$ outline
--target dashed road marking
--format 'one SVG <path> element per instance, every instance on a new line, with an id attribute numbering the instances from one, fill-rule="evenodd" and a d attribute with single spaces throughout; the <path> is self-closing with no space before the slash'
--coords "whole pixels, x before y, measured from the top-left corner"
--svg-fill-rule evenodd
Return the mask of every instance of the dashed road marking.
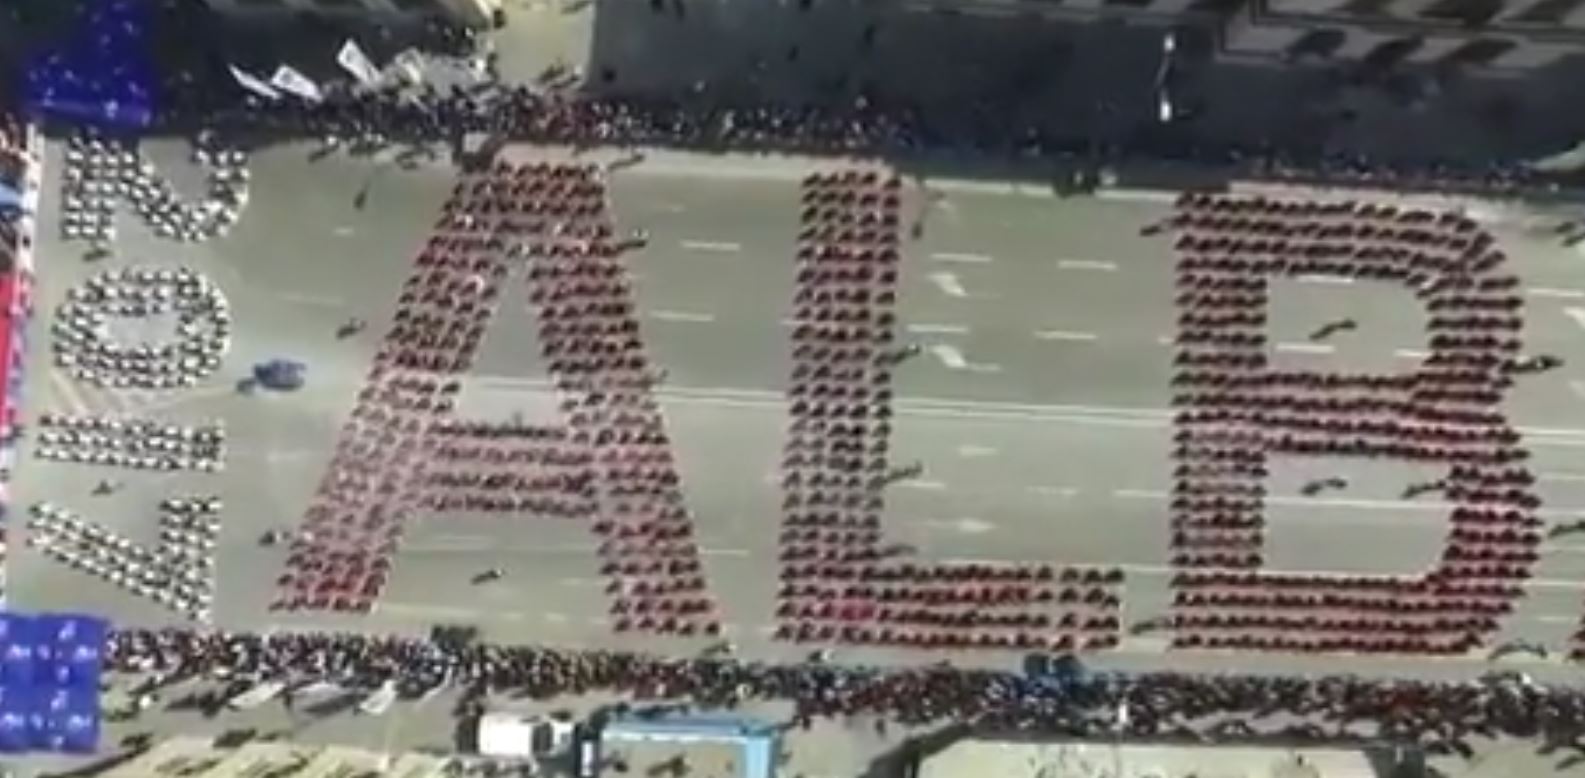
<path id="1" fill-rule="evenodd" d="M 1526 290 L 1527 295 L 1533 297 L 1559 299 L 1569 299 L 1574 300 L 1585 299 L 1585 290 L 1564 289 L 1540 287 L 1533 287 Z"/>
<path id="2" fill-rule="evenodd" d="M 1305 275 L 1297 278 L 1299 283 L 1328 285 L 1351 285 L 1355 283 L 1355 279 L 1350 277 L 1331 275 Z"/>
<path id="3" fill-rule="evenodd" d="M 1094 333 L 1059 330 L 1041 330 L 1034 333 L 1035 338 L 1042 340 L 1053 341 L 1087 342 L 1097 340 L 1098 336 Z"/>
<path id="4" fill-rule="evenodd" d="M 947 484 L 943 482 L 931 480 L 925 480 L 907 479 L 898 482 L 896 486 L 927 491 L 941 491 L 947 489 Z"/>
<path id="5" fill-rule="evenodd" d="M 999 452 L 996 448 L 969 444 L 958 446 L 957 451 L 960 457 L 971 458 L 976 458 L 994 456 Z"/>
<path id="6" fill-rule="evenodd" d="M 1268 496 L 1262 499 L 1266 505 L 1312 508 L 1343 508 L 1365 510 L 1410 511 L 1421 514 L 1432 513 L 1445 514 L 1458 506 L 1444 502 L 1418 502 L 1403 500 L 1376 500 L 1372 499 L 1283 496 Z M 1126 488 L 1113 490 L 1112 497 L 1120 499 L 1145 500 L 1157 501 L 1169 499 L 1169 493 L 1164 491 Z M 1542 508 L 1535 511 L 1536 515 L 1544 517 L 1577 517 L 1585 508 Z"/>
<path id="7" fill-rule="evenodd" d="M 1422 360 L 1427 358 L 1431 355 L 1428 351 L 1416 349 L 1396 349 L 1393 355 L 1400 358 Z"/>
<path id="8" fill-rule="evenodd" d="M 1057 268 L 1065 270 L 1077 270 L 1111 272 L 1116 272 L 1119 268 L 1116 262 L 1095 260 L 1065 259 L 1057 261 Z"/>
<path id="9" fill-rule="evenodd" d="M 982 519 L 970 517 L 948 520 L 932 520 L 924 523 L 928 526 L 935 529 L 947 530 L 961 534 L 983 534 L 995 530 L 995 525 Z"/>
<path id="10" fill-rule="evenodd" d="M 933 259 L 943 262 L 967 264 L 983 264 L 993 262 L 993 257 L 983 254 L 948 252 L 938 252 L 931 255 Z"/>
<path id="11" fill-rule="evenodd" d="M 683 248 L 695 251 L 709 253 L 733 253 L 741 251 L 742 245 L 736 242 L 691 240 L 684 240 L 680 242 Z"/>
<path id="12" fill-rule="evenodd" d="M 709 323 L 715 321 L 714 314 L 693 312 L 666 310 L 656 310 L 650 314 L 652 318 L 660 321 L 690 323 Z"/>
<path id="13" fill-rule="evenodd" d="M 955 370 L 963 370 L 968 367 L 968 363 L 960 350 L 954 347 L 946 345 L 931 346 L 931 351 L 947 368 Z"/>
<path id="14" fill-rule="evenodd" d="M 1571 319 L 1575 323 L 1585 329 L 1585 308 L 1568 307 L 1563 309 L 1563 313 Z"/>
<path id="15" fill-rule="evenodd" d="M 964 335 L 969 333 L 969 327 L 961 325 L 941 324 L 920 323 L 908 325 L 906 329 L 911 333 L 920 334 L 939 334 Z"/>
<path id="16" fill-rule="evenodd" d="M 1335 351 L 1335 347 L 1327 344 L 1299 343 L 1278 343 L 1275 348 L 1278 352 L 1291 353 L 1314 354 L 1330 354 Z"/>
<path id="17" fill-rule="evenodd" d="M 929 274 L 928 279 L 943 293 L 950 297 L 961 298 L 969 296 L 955 274 L 943 272 Z"/>

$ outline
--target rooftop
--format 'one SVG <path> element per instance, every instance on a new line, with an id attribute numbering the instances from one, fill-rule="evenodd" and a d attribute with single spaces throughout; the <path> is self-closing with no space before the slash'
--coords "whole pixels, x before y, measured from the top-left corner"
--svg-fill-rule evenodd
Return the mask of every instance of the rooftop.
<path id="1" fill-rule="evenodd" d="M 924 761 L 919 778 L 958 778 L 994 775 L 1003 778 L 1376 778 L 1380 774 L 1368 753 L 1362 749 L 1330 748 L 1288 748 L 1267 746 L 1204 745 L 1091 741 L 1044 742 L 978 739 L 961 741 Z"/>

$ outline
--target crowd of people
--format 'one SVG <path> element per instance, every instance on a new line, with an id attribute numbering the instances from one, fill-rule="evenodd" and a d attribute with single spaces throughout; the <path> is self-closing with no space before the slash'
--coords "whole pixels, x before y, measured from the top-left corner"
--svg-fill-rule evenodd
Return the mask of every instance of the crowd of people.
<path id="1" fill-rule="evenodd" d="M 552 519 L 600 518 L 589 524 L 600 538 L 601 573 L 608 578 L 614 628 L 685 635 L 718 633 L 715 605 L 706 596 L 702 567 L 659 408 L 649 390 L 658 374 L 641 347 L 630 279 L 617 255 L 633 241 L 615 239 L 606 209 L 604 185 L 592 166 L 557 163 L 513 164 L 503 161 L 458 183 L 402 291 L 393 327 L 376 352 L 373 368 L 331 462 L 332 477 L 322 484 L 308 512 L 304 537 L 293 542 L 279 608 L 366 612 L 386 584 L 402 521 L 416 512 L 513 513 Z M 451 414 L 461 379 L 472 367 L 493 303 L 506 287 L 509 262 L 527 265 L 528 296 L 539 318 L 540 346 L 557 393 L 564 427 L 539 428 L 513 423 L 458 423 Z"/>
<path id="2" fill-rule="evenodd" d="M 907 552 L 884 544 L 881 522 L 885 485 L 897 476 L 889 457 L 893 369 L 909 353 L 894 345 L 901 233 L 902 181 L 891 173 L 866 169 L 847 169 L 807 176 L 802 183 L 793 339 L 793 367 L 788 393 L 791 421 L 782 463 L 783 513 L 780 558 L 784 566 L 779 597 L 780 636 L 791 640 L 941 648 L 1050 648 L 1060 650 L 1108 648 L 1118 643 L 1121 571 L 988 564 L 920 565 L 890 558 Z"/>
<path id="3" fill-rule="evenodd" d="M 363 140 L 373 138 L 383 143 L 452 142 L 468 131 L 527 141 L 572 144 L 684 147 L 705 150 L 781 151 L 887 155 L 949 152 L 965 158 L 1043 158 L 1093 170 L 1141 160 L 1163 160 L 1237 170 L 1246 175 L 1302 182 L 1506 192 L 1552 187 L 1554 182 L 1521 163 L 1475 160 L 1403 161 L 1336 152 L 1196 140 L 1188 143 L 1140 136 L 1130 140 L 1079 138 L 998 122 L 978 123 L 973 129 L 947 128 L 905 101 L 864 94 L 841 103 L 803 104 L 744 103 L 697 94 L 628 96 L 601 95 L 598 79 L 543 79 L 572 89 L 547 90 L 528 84 L 496 83 L 484 89 L 461 86 L 368 92 L 330 88 L 322 102 L 271 103 L 241 90 L 223 73 L 211 81 L 184 80 L 181 91 L 192 96 L 171 108 L 168 119 L 175 126 L 224 126 L 254 133 L 263 130 L 299 137 Z"/>
<path id="4" fill-rule="evenodd" d="M 18 116 L 0 107 L 0 269 L 13 268 L 24 241 L 30 241 L 21 224 L 22 211 L 20 196 L 26 188 L 33 150 L 29 148 L 29 141 L 25 126 Z M 10 201 L 13 194 L 17 202 Z"/>
<path id="5" fill-rule="evenodd" d="M 1539 545 L 1526 454 L 1493 406 L 1518 366 L 1518 296 L 1490 239 L 1467 219 L 1353 203 L 1329 205 L 1191 195 L 1178 205 L 1182 325 L 1173 524 L 1177 586 L 1172 639 L 1178 647 L 1453 654 L 1484 642 L 1518 597 Z M 594 521 L 617 629 L 689 635 L 719 632 L 651 386 L 658 376 L 639 345 L 629 282 L 605 209 L 603 183 L 587 165 L 500 163 L 461 182 L 405 286 L 395 319 L 300 530 L 292 535 L 277 608 L 368 612 L 386 585 L 403 523 L 421 512 L 511 512 Z M 1339 677 L 1267 678 L 1160 673 L 1104 677 L 1081 688 L 1012 674 L 941 667 L 881 670 L 586 652 L 321 633 L 267 635 L 127 628 L 113 635 L 109 663 L 119 671 L 350 679 L 367 687 L 395 679 L 410 694 L 451 682 L 475 692 L 521 690 L 542 696 L 616 689 L 730 705 L 751 697 L 795 700 L 803 717 L 876 713 L 911 723 L 955 722 L 1048 733 L 1203 734 L 1216 718 L 1258 726 L 1278 711 L 1300 718 L 1275 734 L 1290 738 L 1385 735 L 1456 751 L 1467 735 L 1497 730 L 1579 747 L 1585 734 L 1585 693 L 1515 684 L 1446 684 Z M 909 563 L 881 543 L 878 479 L 887 479 L 890 367 L 906 356 L 894 346 L 899 203 L 895 178 L 859 169 L 805 180 L 792 405 L 795 417 L 785 459 L 780 635 L 786 639 L 948 648 L 1100 649 L 1118 644 L 1120 571 Z M 1037 136 L 946 138 L 911 110 L 859 100 L 845 107 L 708 107 L 496 85 L 491 90 L 332 92 L 322 104 L 245 101 L 179 120 L 250 133 L 264 128 L 321 138 L 456 143 L 465 132 L 535 141 L 886 153 L 936 149 L 1064 155 L 1110 164 L 1140 150 L 1070 146 Z M 1432 575 L 1408 580 L 1261 574 L 1265 461 L 1271 453 L 1386 455 L 1451 466 L 1439 489 L 1454 506 L 1448 556 Z M 1261 329 L 1268 276 L 1311 274 L 1403 280 L 1431 309 L 1431 357 L 1411 376 L 1328 376 L 1270 366 Z M 449 418 L 511 261 L 526 263 L 545 356 L 568 423 L 562 428 L 456 423 Z M 196 240 L 224 231 L 247 196 L 242 157 L 204 150 L 217 170 L 209 204 L 181 206 L 129 150 L 86 135 L 69 148 L 67 174 L 80 185 L 63 221 L 70 236 L 109 243 L 111 199 L 127 197 L 164 236 Z M 1208 156 L 1285 177 L 1420 178 L 1510 189 L 1536 180 L 1507 167 L 1397 172 L 1374 160 L 1287 158 L 1272 149 L 1225 150 Z M 158 587 L 178 610 L 207 613 L 209 594 L 192 581 L 212 557 L 179 550 L 182 561 L 75 553 L 72 563 L 135 586 Z M 102 531 L 54 508 L 34 518 L 44 538 Z M 212 546 L 201 525 L 169 525 L 181 549 Z M 133 367 L 157 355 L 115 354 L 82 369 Z M 65 341 L 84 340 L 99 323 L 84 311 Z"/>
<path id="6" fill-rule="evenodd" d="M 38 419 L 38 431 L 34 438 L 33 456 L 48 460 L 165 472 L 185 470 L 213 473 L 224 468 L 226 435 L 224 426 L 218 422 L 201 424 L 162 423 L 144 419 L 130 419 L 107 415 L 78 416 L 56 413 L 42 413 Z"/>
<path id="7" fill-rule="evenodd" d="M 160 534 L 158 546 L 150 547 L 122 536 L 61 506 L 49 502 L 31 505 L 26 529 L 28 546 L 76 571 L 102 579 L 137 596 L 157 602 L 182 616 L 200 622 L 208 622 L 213 604 L 215 547 L 220 531 L 221 499 L 211 496 L 168 498 L 160 502 Z"/>
<path id="8" fill-rule="evenodd" d="M 109 269 L 93 276 L 68 292 L 50 325 L 56 364 L 75 379 L 91 385 L 120 389 L 166 390 L 190 387 L 217 371 L 231 343 L 232 318 L 229 303 L 219 287 L 198 271 L 188 268 L 135 267 Z M 127 342 L 110 328 L 117 321 L 169 315 L 175 319 L 176 339 L 157 344 Z"/>
<path id="9" fill-rule="evenodd" d="M 63 157 L 64 162 L 60 229 L 64 238 L 88 241 L 100 255 L 112 251 L 116 234 L 115 211 L 124 200 L 159 237 L 185 242 L 198 242 L 221 236 L 237 222 L 247 199 L 249 175 L 245 153 L 218 145 L 210 134 L 195 139 L 193 162 L 208 169 L 208 190 L 194 202 L 189 202 L 145 160 L 131 141 L 89 129 L 70 135 Z"/>
<path id="10" fill-rule="evenodd" d="M 499 646 L 466 639 L 411 639 L 322 632 L 263 635 L 169 629 L 116 631 L 107 652 L 107 669 L 145 679 L 143 689 L 204 677 L 258 682 L 271 679 L 302 685 L 326 681 L 365 691 L 393 681 L 403 697 L 420 698 L 447 684 L 465 692 L 460 707 L 490 694 L 544 697 L 618 692 L 640 698 L 690 699 L 702 707 L 730 707 L 761 699 L 794 702 L 799 722 L 827 716 L 875 715 L 913 726 L 954 725 L 1006 734 L 1191 738 L 1193 742 L 1231 737 L 1249 741 L 1271 736 L 1285 743 L 1379 738 L 1452 754 L 1467 748 L 1470 737 L 1502 734 L 1537 739 L 1552 747 L 1580 749 L 1585 735 L 1585 693 L 1573 688 L 1535 686 L 1522 677 L 1492 678 L 1477 682 L 1443 682 L 1339 676 L 1292 677 L 1164 672 L 1133 674 L 1088 673 L 1067 679 L 945 666 L 882 668 L 811 662 L 784 664 L 740 661 L 730 656 L 672 658 L 604 651 L 565 651 L 529 646 Z"/>
<path id="11" fill-rule="evenodd" d="M 1327 203 L 1187 193 L 1167 225 L 1178 232 L 1180 334 L 1176 376 L 1175 490 L 1171 506 L 1175 566 L 1179 567 L 1176 645 L 1189 647 L 1436 654 L 1463 654 L 1497 631 L 1497 619 L 1511 611 L 1539 556 L 1540 532 L 1528 452 L 1495 405 L 1522 366 L 1518 285 L 1490 236 L 1468 217 L 1348 200 Z M 1440 564 L 1424 577 L 1366 578 L 1261 573 L 1268 456 L 1285 454 L 1391 458 L 1447 466 L 1447 475 L 1427 487 L 1451 504 L 1452 528 Z M 1389 375 L 1321 373 L 1274 364 L 1266 349 L 1265 314 L 1272 280 L 1316 275 L 1394 281 L 1410 286 L 1428 312 L 1428 353 L 1415 370 Z"/>

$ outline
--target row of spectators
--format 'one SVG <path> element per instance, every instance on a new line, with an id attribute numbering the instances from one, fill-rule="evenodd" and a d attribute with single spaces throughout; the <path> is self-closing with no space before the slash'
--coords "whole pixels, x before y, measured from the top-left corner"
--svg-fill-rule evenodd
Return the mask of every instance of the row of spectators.
<path id="1" fill-rule="evenodd" d="M 21 120 L 13 115 L 0 111 L 0 273 L 16 266 L 18 252 L 29 244 L 30 239 L 22 230 L 20 208 L 11 203 L 25 189 L 31 157 L 27 132 Z"/>

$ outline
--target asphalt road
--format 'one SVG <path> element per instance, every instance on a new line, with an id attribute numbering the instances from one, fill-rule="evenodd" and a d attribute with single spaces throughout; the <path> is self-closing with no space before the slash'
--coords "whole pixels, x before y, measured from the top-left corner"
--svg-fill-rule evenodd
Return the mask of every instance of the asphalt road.
<path id="1" fill-rule="evenodd" d="M 44 411 L 144 413 L 181 422 L 223 418 L 230 432 L 229 468 L 222 475 L 114 473 L 127 485 L 114 499 L 89 495 L 103 469 L 34 460 L 25 443 L 12 492 L 19 506 L 50 499 L 135 538 L 153 542 L 156 500 L 178 492 L 221 494 L 227 505 L 219 550 L 218 623 L 228 627 L 335 625 L 414 632 L 438 621 L 481 621 L 493 637 L 568 645 L 619 645 L 691 652 L 703 643 L 619 637 L 608 631 L 592 533 L 575 523 L 435 516 L 410 529 L 386 597 L 365 621 L 319 616 L 282 618 L 264 609 L 282 566 L 278 551 L 258 547 L 259 534 L 299 522 L 411 261 L 450 185 L 452 173 L 439 167 L 411 171 L 339 157 L 311 163 L 303 147 L 270 150 L 254 161 L 249 209 L 230 237 L 195 247 L 158 241 L 125 216 L 117 257 L 93 265 L 54 235 L 56 190 L 46 185 L 40 240 L 38 310 L 27 374 L 28 418 Z M 908 244 L 900 297 L 901 333 L 924 350 L 899 370 L 893 459 L 924 464 L 924 475 L 891 488 L 886 518 L 888 541 L 914 544 L 923 559 L 978 559 L 1121 565 L 1128 572 L 1126 622 L 1160 615 L 1167 596 L 1168 383 L 1174 315 L 1170 244 L 1137 232 L 1166 213 L 1162 198 L 1146 192 L 1060 200 L 1044 190 L 937 181 L 909 195 L 910 212 L 926 213 L 923 238 Z M 763 158 L 691 158 L 659 153 L 612 179 L 619 228 L 649 230 L 648 248 L 630 256 L 650 355 L 669 372 L 661 396 L 714 594 L 723 602 L 730 632 L 745 654 L 787 657 L 803 650 L 769 641 L 780 496 L 773 480 L 783 443 L 796 214 L 797 181 L 811 163 Z M 82 388 L 51 367 L 46 335 L 51 313 L 68 288 L 100 268 L 133 263 L 192 266 L 205 271 L 225 290 L 239 324 L 222 371 L 198 388 L 171 394 L 119 394 Z M 1425 476 L 1404 465 L 1292 458 L 1274 464 L 1268 563 L 1279 570 L 1411 573 L 1431 564 L 1446 530 L 1439 505 L 1398 499 L 1404 486 Z M 1564 369 L 1523 379 L 1505 406 L 1531 448 L 1548 519 L 1585 516 L 1585 425 L 1573 426 L 1585 399 L 1579 334 L 1585 323 L 1585 259 L 1548 237 L 1545 220 L 1519 217 L 1495 227 L 1529 293 L 1528 349 L 1565 357 Z M 1418 356 L 1424 315 L 1408 291 L 1367 284 L 1290 282 L 1274 290 L 1270 330 L 1278 363 L 1383 372 L 1407 368 Z M 507 307 L 499 314 L 460 404 L 464 416 L 554 421 L 528 313 Z M 13 542 L 10 597 L 21 608 L 88 608 L 137 624 L 171 618 L 156 607 L 56 565 Z M 1584 605 L 1585 542 L 1562 540 L 1548 548 L 1528 597 L 1506 631 L 1561 646 Z M 1237 669 L 1345 668 L 1368 672 L 1464 673 L 1478 663 L 1183 655 L 1174 664 Z M 256 362 L 278 355 L 309 363 L 308 385 L 296 394 L 240 396 L 231 387 Z M 1161 663 L 1160 640 L 1139 637 L 1099 662 L 1142 667 Z M 1317 500 L 1298 496 L 1300 482 L 1341 473 L 1350 487 Z M 1361 325 L 1317 348 L 1306 333 L 1345 315 Z M 364 336 L 338 341 L 333 331 L 351 315 L 372 322 Z M 866 649 L 852 658 L 916 662 L 940 657 Z M 490 566 L 506 570 L 505 580 L 481 588 L 468 579 Z M 154 157 L 172 168 L 180 150 L 155 144 Z M 1004 663 L 1013 657 L 990 655 L 963 661 Z M 367 208 L 352 204 L 368 185 Z"/>

